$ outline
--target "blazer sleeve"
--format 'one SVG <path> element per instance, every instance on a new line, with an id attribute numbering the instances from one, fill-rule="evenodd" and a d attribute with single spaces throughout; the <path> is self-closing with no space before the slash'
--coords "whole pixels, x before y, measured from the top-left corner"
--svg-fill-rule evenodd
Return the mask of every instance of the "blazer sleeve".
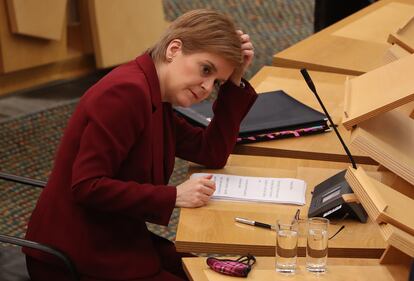
<path id="1" fill-rule="evenodd" d="M 177 142 L 177 156 L 186 160 L 201 164 L 211 168 L 221 168 L 226 164 L 228 156 L 232 152 L 237 139 L 241 121 L 250 109 L 257 97 L 256 92 L 248 82 L 243 80 L 245 87 L 241 88 L 228 81 L 221 87 L 216 100 L 213 105 L 214 116 L 209 125 L 205 129 L 193 126 L 181 117 L 175 115 Z"/>
<path id="2" fill-rule="evenodd" d="M 71 189 L 74 201 L 88 208 L 106 212 L 114 212 L 158 224 L 167 225 L 175 204 L 176 192 L 175 187 L 145 183 L 139 183 L 135 181 L 125 181 L 117 179 L 117 175 L 130 150 L 134 144 L 148 118 L 146 118 L 146 108 L 135 109 L 132 104 L 141 104 L 144 108 L 145 100 L 139 101 L 130 99 L 123 88 L 122 92 L 113 89 L 104 96 L 87 103 L 84 110 L 87 117 L 87 122 L 81 136 L 78 153 L 73 164 Z"/>

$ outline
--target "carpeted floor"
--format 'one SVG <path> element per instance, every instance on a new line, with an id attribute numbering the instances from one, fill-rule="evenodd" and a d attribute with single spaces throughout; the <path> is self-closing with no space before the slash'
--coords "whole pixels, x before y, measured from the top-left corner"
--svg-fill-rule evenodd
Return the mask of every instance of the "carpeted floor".
<path id="1" fill-rule="evenodd" d="M 313 0 L 218 0 L 202 1 L 180 0 L 164 0 L 165 13 L 168 20 L 172 20 L 185 11 L 192 9 L 205 7 L 220 10 L 232 16 L 241 29 L 250 34 L 255 46 L 256 55 L 255 60 L 247 76 L 248 79 L 264 65 L 270 65 L 274 53 L 287 47 L 311 34 L 313 17 Z M 6 120 L 0 123 L 0 170 L 6 172 L 47 181 L 52 166 L 54 153 L 66 123 L 76 105 L 76 101 L 71 101 L 60 105 L 28 115 Z M 18 236 L 23 236 L 25 232 L 27 221 L 38 197 L 40 189 L 5 182 L 0 180 L 0 233 Z M 168 228 L 149 225 L 151 230 L 170 239 L 174 239 L 178 215 L 176 209 Z M 185 177 L 187 165 L 185 161 L 177 159 L 175 170 L 170 182 L 172 184 L 177 184 Z"/>

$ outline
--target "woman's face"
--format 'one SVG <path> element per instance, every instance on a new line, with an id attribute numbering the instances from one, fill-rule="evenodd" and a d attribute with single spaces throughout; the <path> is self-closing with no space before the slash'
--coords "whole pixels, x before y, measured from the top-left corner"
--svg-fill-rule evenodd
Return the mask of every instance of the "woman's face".
<path id="1" fill-rule="evenodd" d="M 166 69 L 167 69 L 164 84 L 164 91 L 162 100 L 176 106 L 188 107 L 205 99 L 210 95 L 215 86 L 219 86 L 225 82 L 234 71 L 234 67 L 227 61 L 218 55 L 213 53 L 197 53 L 185 55 L 179 49 L 174 55 L 171 62 L 167 62 Z"/>

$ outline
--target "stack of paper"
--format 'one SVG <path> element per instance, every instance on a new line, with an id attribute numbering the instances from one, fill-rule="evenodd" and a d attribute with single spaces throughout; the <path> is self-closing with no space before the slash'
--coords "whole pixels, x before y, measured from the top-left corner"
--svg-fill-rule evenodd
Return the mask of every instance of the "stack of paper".
<path id="1" fill-rule="evenodd" d="M 348 182 L 369 215 L 370 218 L 378 222 L 388 223 L 414 236 L 414 200 L 386 185 L 372 178 L 366 174 L 362 167 L 359 167 L 358 170 L 349 167 L 345 177 Z"/>
<path id="2" fill-rule="evenodd" d="M 344 126 L 349 130 L 354 126 L 362 122 L 398 107 L 414 100 L 414 80 L 411 74 L 414 68 L 414 54 L 413 54 L 383 66 L 347 81 L 345 89 L 344 114 L 342 121 Z"/>
<path id="3" fill-rule="evenodd" d="M 414 120 L 398 110 L 394 110 L 390 112 L 384 113 L 370 120 L 361 123 L 351 134 L 351 144 L 368 155 L 382 165 L 414 186 Z"/>
<path id="4" fill-rule="evenodd" d="M 212 180 L 216 183 L 216 190 L 212 197 L 216 199 L 243 201 L 249 201 L 290 204 L 301 205 L 305 205 L 306 184 L 303 180 L 287 178 L 246 177 L 242 176 L 219 174 L 213 174 Z M 201 173 L 193 173 L 190 178 L 197 178 L 211 174 Z"/>

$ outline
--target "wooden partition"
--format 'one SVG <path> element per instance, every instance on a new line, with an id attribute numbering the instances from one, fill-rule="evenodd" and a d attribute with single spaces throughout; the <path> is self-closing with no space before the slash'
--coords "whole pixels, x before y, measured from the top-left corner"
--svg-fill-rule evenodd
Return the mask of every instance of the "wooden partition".
<path id="1" fill-rule="evenodd" d="M 344 107 L 345 117 L 342 122 L 348 129 L 352 129 L 351 138 L 351 144 L 367 153 L 381 165 L 379 170 L 395 174 L 394 180 L 383 183 L 373 178 L 366 173 L 363 167 L 349 168 L 345 177 L 371 219 L 378 224 L 382 234 L 388 245 L 381 258 L 380 263 L 386 265 L 396 264 L 402 267 L 399 271 L 407 276 L 414 258 L 414 125 L 414 120 L 405 111 L 395 107 L 401 105 L 408 104 L 412 111 L 412 100 L 414 96 L 414 86 L 412 77 L 404 72 L 410 72 L 414 64 L 413 55 L 409 55 L 385 66 L 367 73 L 355 79 L 348 94 L 348 107 Z M 355 94 L 355 90 L 364 92 L 364 96 Z"/>
<path id="2" fill-rule="evenodd" d="M 7 0 L 8 13 L 11 29 L 13 33 L 26 35 L 41 38 L 55 40 L 59 41 L 62 37 L 62 30 L 65 24 L 65 17 L 67 2 L 67 0 L 44 0 L 40 1 L 36 0 Z"/>
<path id="3" fill-rule="evenodd" d="M 408 20 L 412 18 L 414 13 L 414 1 L 410 0 L 382 0 L 374 3 L 352 15 L 336 23 L 284 50 L 278 53 L 273 56 L 273 66 L 296 68 L 307 68 L 311 70 L 323 71 L 355 75 L 360 75 L 386 64 L 389 60 L 385 59 L 390 45 L 387 41 L 389 34 L 395 32 L 400 28 L 406 24 Z"/>
<path id="4" fill-rule="evenodd" d="M 99 68 L 109 67 L 131 60 L 144 51 L 149 47 L 153 45 L 167 26 L 163 13 L 162 0 L 124 0 L 120 1 L 108 0 L 88 0 L 91 13 L 91 23 L 95 54 L 96 62 Z"/>
<path id="5" fill-rule="evenodd" d="M 366 73 L 360 76 L 350 79 L 346 83 L 342 124 L 349 130 L 354 126 L 366 120 L 410 102 L 414 101 L 414 81 L 411 74 L 414 67 L 414 53 L 386 65 Z"/>
<path id="6" fill-rule="evenodd" d="M 407 23 L 406 25 L 399 29 L 395 32 L 390 34 L 388 38 L 388 42 L 400 46 L 408 52 L 410 53 L 414 53 L 414 17 L 412 17 Z"/>
<path id="7" fill-rule="evenodd" d="M 0 0 L 0 73 L 6 73 L 21 70 L 61 60 L 65 58 L 67 50 L 66 31 L 66 26 L 63 26 L 61 32 L 62 35 L 60 41 L 53 40 L 49 40 L 16 34 L 12 33 L 8 18 L 6 3 L 6 0 Z"/>
<path id="8" fill-rule="evenodd" d="M 392 188 L 379 182 L 367 175 L 363 168 L 359 167 L 358 170 L 349 167 L 345 177 L 367 212 L 370 218 L 377 222 L 382 234 L 388 245 L 379 262 L 384 265 L 399 265 L 398 272 L 390 271 L 393 275 L 398 274 L 402 274 L 405 279 L 399 278 L 394 280 L 407 280 L 411 265 L 414 260 L 414 203 L 413 199 L 400 193 Z"/>
<path id="9" fill-rule="evenodd" d="M 162 0 L 76 0 L 68 2 L 68 0 L 0 0 L 0 95 L 59 79 L 71 78 L 91 72 L 99 68 L 106 68 L 115 66 L 133 59 L 155 43 L 167 25 L 163 13 Z"/>

